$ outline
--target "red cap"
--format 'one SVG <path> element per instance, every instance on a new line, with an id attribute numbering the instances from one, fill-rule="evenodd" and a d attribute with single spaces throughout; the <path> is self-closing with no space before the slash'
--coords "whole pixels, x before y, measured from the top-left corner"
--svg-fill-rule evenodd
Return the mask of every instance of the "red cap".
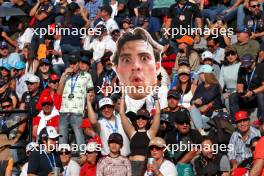
<path id="1" fill-rule="evenodd" d="M 41 102 L 41 104 L 46 103 L 53 103 L 53 100 L 51 96 L 49 95 L 45 95 L 41 97 L 40 96 Z"/>
<path id="2" fill-rule="evenodd" d="M 234 169 L 232 176 L 244 176 L 244 174 L 245 174 L 249 171 L 245 168 L 238 168 Z"/>
<path id="3" fill-rule="evenodd" d="M 85 119 L 84 118 L 80 127 L 81 128 L 91 128 L 92 126 L 88 118 Z"/>
<path id="4" fill-rule="evenodd" d="M 235 113 L 235 120 L 238 121 L 245 119 L 246 119 L 250 118 L 248 117 L 248 113 L 245 111 L 239 111 Z"/>
<path id="5" fill-rule="evenodd" d="M 56 74 L 50 74 L 49 78 L 51 79 L 49 80 L 56 81 L 54 80 L 59 80 L 60 79 L 58 75 Z"/>

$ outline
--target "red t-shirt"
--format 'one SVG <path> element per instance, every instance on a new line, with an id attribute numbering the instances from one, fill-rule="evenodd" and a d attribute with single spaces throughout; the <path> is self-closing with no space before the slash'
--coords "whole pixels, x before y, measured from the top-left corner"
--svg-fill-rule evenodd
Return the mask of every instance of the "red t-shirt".
<path id="1" fill-rule="evenodd" d="M 47 126 L 52 126 L 56 128 L 59 127 L 59 115 L 57 115 L 51 118 L 51 119 L 47 121 Z M 39 124 L 40 118 L 42 117 L 36 116 L 37 117 L 33 118 L 33 126 L 38 126 Z"/>
<path id="2" fill-rule="evenodd" d="M 54 105 L 56 108 L 56 109 L 60 110 L 62 101 L 62 96 L 56 93 L 52 96 L 54 104 Z M 44 89 L 41 93 L 40 97 L 43 97 L 45 95 L 51 95 L 50 93 L 50 91 L 51 93 L 50 88 L 45 88 L 47 89 Z M 42 110 L 41 104 L 40 99 L 36 105 L 36 109 L 40 111 L 41 110 Z"/>
<path id="3" fill-rule="evenodd" d="M 258 142 L 255 149 L 254 156 L 254 161 L 257 159 L 263 159 L 264 161 L 264 137 L 261 137 L 261 138 Z M 262 170 L 261 176 L 264 176 L 264 167 Z"/>
<path id="4" fill-rule="evenodd" d="M 96 176 L 96 165 L 92 166 L 88 163 L 85 163 L 81 168 L 80 172 L 80 176 Z"/>

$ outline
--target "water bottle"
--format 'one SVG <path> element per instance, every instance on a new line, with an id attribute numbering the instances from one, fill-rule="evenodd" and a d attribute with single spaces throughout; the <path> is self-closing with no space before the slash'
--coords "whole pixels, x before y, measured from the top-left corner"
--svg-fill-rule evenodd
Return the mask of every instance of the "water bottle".
<path id="1" fill-rule="evenodd" d="M 153 171 L 154 170 L 147 170 L 147 175 L 150 176 L 154 176 L 155 175 Z M 153 158 L 148 158 L 148 164 L 154 164 L 155 159 Z"/>

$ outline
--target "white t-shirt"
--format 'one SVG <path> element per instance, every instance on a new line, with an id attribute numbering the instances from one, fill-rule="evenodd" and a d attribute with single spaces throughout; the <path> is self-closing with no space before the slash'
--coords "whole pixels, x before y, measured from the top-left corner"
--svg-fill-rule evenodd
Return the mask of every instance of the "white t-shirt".
<path id="1" fill-rule="evenodd" d="M 104 24 L 106 26 L 108 33 L 112 30 L 110 29 L 119 29 L 119 28 L 116 22 L 113 18 L 111 18 L 106 21 L 107 22 L 102 21 L 97 24 L 97 25 L 102 24 Z"/>
<path id="2" fill-rule="evenodd" d="M 58 58 L 53 57 L 52 62 L 53 65 L 57 65 L 55 64 L 60 65 L 60 64 L 63 65 L 64 63 L 62 57 L 58 57 Z M 61 40 L 55 40 L 53 44 L 54 50 L 60 52 L 61 52 L 60 41 Z"/>
<path id="3" fill-rule="evenodd" d="M 26 74 L 24 75 L 19 79 L 16 79 L 16 93 L 19 99 L 20 101 L 21 99 L 23 94 L 28 91 L 28 89 L 26 83 L 27 76 Z"/>
<path id="4" fill-rule="evenodd" d="M 123 146 L 121 149 L 121 155 L 126 156 L 128 156 L 130 153 L 130 143 L 128 138 L 124 130 L 122 125 L 120 116 L 119 115 L 115 115 L 116 119 L 116 121 L 111 121 L 104 119 L 104 118 L 98 121 L 99 124 L 101 129 L 100 136 L 102 143 L 103 147 L 101 153 L 104 155 L 108 155 L 110 152 L 108 144 L 108 142 L 107 142 L 110 135 L 111 134 L 116 131 L 117 132 L 122 135 L 123 139 Z"/>
<path id="5" fill-rule="evenodd" d="M 27 175 L 28 167 L 28 162 L 26 162 L 23 166 L 21 170 L 20 176 L 27 176 L 28 174 Z"/>
<path id="6" fill-rule="evenodd" d="M 32 38 L 34 33 L 33 30 L 33 28 L 27 28 L 22 35 L 17 38 L 18 47 L 21 51 L 24 47 L 25 43 L 31 43 Z"/>
<path id="7" fill-rule="evenodd" d="M 63 176 L 79 176 L 80 172 L 80 167 L 78 163 L 72 160 L 71 159 L 69 163 L 66 167 L 65 165 L 64 168 Z"/>
<path id="8" fill-rule="evenodd" d="M 165 160 L 164 160 L 160 167 L 159 171 L 163 174 L 161 175 L 168 176 L 175 176 L 179 175 L 177 173 L 176 167 L 171 161 Z M 144 176 L 148 176 L 147 172 L 145 172 Z"/>

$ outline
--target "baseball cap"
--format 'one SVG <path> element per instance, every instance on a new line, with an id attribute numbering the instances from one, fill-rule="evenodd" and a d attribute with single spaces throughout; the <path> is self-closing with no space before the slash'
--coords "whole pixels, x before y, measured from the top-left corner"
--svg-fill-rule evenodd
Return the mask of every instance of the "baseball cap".
<path id="1" fill-rule="evenodd" d="M 68 9 L 71 11 L 74 11 L 80 8 L 78 4 L 76 2 L 72 2 L 68 5 Z"/>
<path id="2" fill-rule="evenodd" d="M 167 113 L 161 113 L 160 116 L 160 121 L 162 121 L 170 123 L 169 118 L 169 114 Z"/>
<path id="3" fill-rule="evenodd" d="M 123 138 L 121 134 L 117 133 L 113 133 L 109 136 L 108 141 L 108 143 L 115 143 L 121 145 L 123 145 Z"/>
<path id="4" fill-rule="evenodd" d="M 249 33 L 250 32 L 248 28 L 244 27 L 246 28 L 237 29 L 236 32 L 239 33 Z"/>
<path id="5" fill-rule="evenodd" d="M 7 49 L 8 47 L 7 43 L 4 41 L 3 40 L 0 44 L 0 49 Z"/>
<path id="6" fill-rule="evenodd" d="M 15 64 L 14 68 L 18 70 L 24 69 L 26 66 L 26 65 L 23 61 L 19 61 Z"/>
<path id="7" fill-rule="evenodd" d="M 52 126 L 47 126 L 41 130 L 39 134 L 39 138 L 41 139 L 44 138 L 55 139 L 62 136 L 63 135 L 58 134 L 58 133 L 54 127 Z"/>
<path id="8" fill-rule="evenodd" d="M 179 66 L 184 65 L 190 66 L 189 59 L 186 57 L 181 57 L 178 62 L 178 64 Z"/>
<path id="9" fill-rule="evenodd" d="M 169 90 L 167 96 L 167 98 L 172 97 L 176 99 L 180 99 L 180 93 L 175 90 Z"/>
<path id="10" fill-rule="evenodd" d="M 118 26 L 114 26 L 110 28 L 109 31 L 111 34 L 115 31 L 116 31 L 120 32 L 120 28 L 119 30 Z"/>
<path id="11" fill-rule="evenodd" d="M 245 68 L 246 68 L 250 67 L 255 60 L 254 56 L 250 54 L 246 54 L 242 56 L 241 59 L 241 63 L 240 67 Z"/>
<path id="12" fill-rule="evenodd" d="M 99 32 L 100 30 L 101 34 L 107 32 L 107 29 L 105 25 L 103 24 L 99 24 L 95 27 Z"/>
<path id="13" fill-rule="evenodd" d="M 110 51 L 105 52 L 104 54 L 101 58 L 101 62 L 105 62 L 111 59 L 111 56 L 114 54 Z"/>
<path id="14" fill-rule="evenodd" d="M 10 71 L 12 67 L 11 66 L 10 64 L 6 63 L 4 63 L 1 67 L 9 71 Z"/>
<path id="15" fill-rule="evenodd" d="M 131 24 L 131 20 L 129 18 L 125 18 L 122 22 L 122 23 L 126 23 Z"/>
<path id="16" fill-rule="evenodd" d="M 159 137 L 155 137 L 151 139 L 148 146 L 151 147 L 149 146 L 153 146 L 162 147 L 160 148 L 165 147 L 166 143 L 167 142 L 163 141 L 165 140 Z"/>
<path id="17" fill-rule="evenodd" d="M 184 35 L 186 36 L 184 36 L 181 38 L 176 40 L 178 44 L 179 43 L 184 43 L 188 45 L 193 45 L 194 41 L 194 39 L 190 36 Z"/>
<path id="18" fill-rule="evenodd" d="M 90 64 L 90 60 L 91 60 L 88 56 L 81 56 L 80 61 L 81 61 L 88 64 L 89 62 Z"/>
<path id="19" fill-rule="evenodd" d="M 113 101 L 112 102 L 111 98 L 106 97 L 99 100 L 99 108 L 100 110 L 103 106 L 108 105 L 114 106 Z"/>
<path id="20" fill-rule="evenodd" d="M 213 54 L 209 51 L 204 51 L 201 56 L 202 60 L 206 59 L 210 58 L 208 59 L 213 59 Z"/>
<path id="21" fill-rule="evenodd" d="M 180 124 L 186 123 L 190 123 L 190 120 L 191 122 L 190 116 L 187 111 L 181 111 L 177 112 L 177 117 L 175 119 L 175 123 Z"/>
<path id="22" fill-rule="evenodd" d="M 40 82 L 40 81 L 39 77 L 33 74 L 29 73 L 25 76 L 27 76 L 26 79 L 27 82 L 36 83 Z"/>
<path id="23" fill-rule="evenodd" d="M 34 142 L 31 142 L 27 144 L 26 148 L 26 152 L 30 152 L 35 150 L 33 149 L 35 149 L 38 147 L 38 143 Z"/>
<path id="24" fill-rule="evenodd" d="M 237 122 L 241 120 L 248 119 L 249 119 L 248 114 L 246 111 L 239 111 L 237 112 L 236 112 L 234 116 L 235 116 L 235 121 Z"/>
<path id="25" fill-rule="evenodd" d="M 50 64 L 52 63 L 48 60 L 50 59 L 44 58 L 39 60 L 41 61 L 39 63 L 40 65 L 44 63 L 49 64 Z"/>
<path id="26" fill-rule="evenodd" d="M 214 69 L 213 68 L 213 67 L 207 64 L 200 66 L 199 71 L 198 69 L 198 74 L 205 73 L 212 73 Z"/>
<path id="27" fill-rule="evenodd" d="M 99 145 L 95 142 L 93 141 L 89 141 L 91 142 L 88 142 L 87 147 L 86 145 L 87 148 L 85 149 L 89 152 L 93 152 L 97 151 L 97 146 Z"/>
<path id="28" fill-rule="evenodd" d="M 50 80 L 54 81 L 59 80 L 60 80 L 59 76 L 56 74 L 50 74 L 49 79 Z"/>
<path id="29" fill-rule="evenodd" d="M 69 63 L 72 64 L 70 63 L 75 64 L 78 62 L 79 62 L 80 59 L 78 54 L 73 54 L 69 56 Z"/>
<path id="30" fill-rule="evenodd" d="M 112 10 L 113 11 L 111 6 L 109 5 L 104 5 L 99 9 L 102 11 L 106 11 L 110 16 L 112 14 Z"/>
<path id="31" fill-rule="evenodd" d="M 41 104 L 46 103 L 53 103 L 53 100 L 50 94 L 45 94 L 45 95 L 40 97 Z"/>
<path id="32" fill-rule="evenodd" d="M 144 117 L 148 119 L 150 119 L 150 114 L 146 109 L 142 108 L 138 110 L 136 115 L 137 119 L 139 117 Z"/>
<path id="33" fill-rule="evenodd" d="M 191 70 L 189 69 L 191 68 L 185 65 L 183 65 L 179 67 L 178 72 L 179 76 L 181 74 L 188 74 L 189 75 Z"/>
<path id="34" fill-rule="evenodd" d="M 0 87 L 5 86 L 3 85 L 7 84 L 7 80 L 6 80 L 1 77 L 0 78 Z"/>
<path id="35" fill-rule="evenodd" d="M 91 128 L 92 126 L 88 118 L 86 118 L 82 120 L 82 124 L 81 124 L 80 128 Z"/>

